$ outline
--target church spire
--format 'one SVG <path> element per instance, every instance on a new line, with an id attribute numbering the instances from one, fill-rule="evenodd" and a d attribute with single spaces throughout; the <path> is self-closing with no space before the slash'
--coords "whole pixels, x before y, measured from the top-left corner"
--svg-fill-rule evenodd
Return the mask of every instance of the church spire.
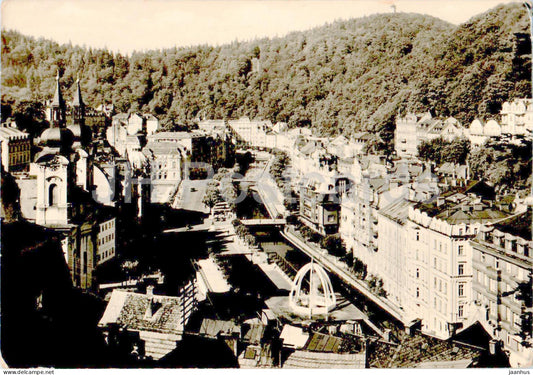
<path id="1" fill-rule="evenodd" d="M 79 74 L 77 75 L 76 86 L 76 92 L 73 99 L 72 106 L 79 107 L 83 107 L 84 105 L 82 98 L 80 84 Z"/>
<path id="2" fill-rule="evenodd" d="M 60 79 L 59 71 L 58 69 L 56 77 L 56 87 L 53 99 L 50 105 L 50 114 L 51 114 L 50 118 L 52 127 L 64 127 L 65 115 L 64 113 L 65 109 L 65 103 L 62 96 L 59 79 Z"/>

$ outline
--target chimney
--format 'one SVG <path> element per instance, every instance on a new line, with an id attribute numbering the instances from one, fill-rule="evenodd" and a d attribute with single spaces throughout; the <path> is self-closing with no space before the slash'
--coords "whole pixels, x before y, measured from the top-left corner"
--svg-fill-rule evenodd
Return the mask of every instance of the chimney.
<path id="1" fill-rule="evenodd" d="M 495 355 L 498 349 L 498 341 L 494 339 L 489 341 L 489 349 L 490 355 Z"/>
<path id="2" fill-rule="evenodd" d="M 146 288 L 146 295 L 149 296 L 153 296 L 154 286 L 152 285 L 148 285 Z"/>

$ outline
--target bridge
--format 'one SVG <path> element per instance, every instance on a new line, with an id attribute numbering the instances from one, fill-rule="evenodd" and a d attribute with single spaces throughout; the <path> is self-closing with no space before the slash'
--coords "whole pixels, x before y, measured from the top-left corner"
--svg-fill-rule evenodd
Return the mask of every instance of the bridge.
<path id="1" fill-rule="evenodd" d="M 281 226 L 286 224 L 286 220 L 284 219 L 243 219 L 245 220 L 241 220 L 241 223 L 246 226 Z"/>

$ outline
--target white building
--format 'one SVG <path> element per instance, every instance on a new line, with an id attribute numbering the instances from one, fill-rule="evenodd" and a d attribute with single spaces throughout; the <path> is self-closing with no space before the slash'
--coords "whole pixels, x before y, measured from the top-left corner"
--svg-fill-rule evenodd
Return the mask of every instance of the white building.
<path id="1" fill-rule="evenodd" d="M 142 151 L 150 166 L 151 192 L 151 202 L 156 203 L 163 203 L 168 201 L 170 195 L 177 186 L 182 178 L 182 164 L 185 159 L 185 152 L 182 146 L 177 142 L 160 141 L 162 142 L 149 141 Z"/>
<path id="2" fill-rule="evenodd" d="M 507 102 L 503 103 L 500 113 L 501 117 L 502 133 L 514 135 L 525 135 L 533 131 L 533 99 L 519 98 L 521 99 L 516 99 L 511 102 Z"/>
<path id="3" fill-rule="evenodd" d="M 227 122 L 229 126 L 241 139 L 252 147 L 265 148 L 276 148 L 276 135 L 272 131 L 273 126 L 271 121 L 252 121 L 247 117 L 243 117 L 237 120 L 231 120 Z"/>
<path id="4" fill-rule="evenodd" d="M 143 116 L 137 113 L 133 113 L 128 117 L 127 128 L 128 135 L 135 135 L 142 132 L 144 128 L 144 120 Z"/>
<path id="5" fill-rule="evenodd" d="M 468 191 L 465 189 L 443 197 L 438 197 L 433 203 L 419 204 L 409 208 L 408 219 L 410 223 L 407 227 L 407 247 L 412 253 L 406 268 L 411 280 L 408 284 L 410 298 L 416 302 L 403 306 L 409 317 L 414 315 L 422 320 L 422 331 L 441 338 L 448 338 L 466 322 L 471 299 L 472 277 L 472 256 L 468 244 L 469 239 L 476 235 L 481 225 L 503 219 L 507 214 L 492 207 L 490 202 L 482 201 L 480 196 L 468 195 Z"/>
<path id="6" fill-rule="evenodd" d="M 416 156 L 418 153 L 418 146 L 424 141 L 431 140 L 440 137 L 450 141 L 457 137 L 465 136 L 465 130 L 462 126 L 455 118 L 451 117 L 444 120 L 433 118 L 429 112 L 422 115 L 417 115 L 410 113 L 403 117 L 396 118 L 396 125 L 394 143 L 395 141 L 395 150 L 400 157 Z"/>
<path id="7" fill-rule="evenodd" d="M 116 224 L 115 226 L 116 221 L 114 217 L 109 220 L 99 223 L 99 230 L 97 236 L 97 248 L 96 259 L 97 265 L 101 264 L 115 257 L 116 253 Z"/>
<path id="8" fill-rule="evenodd" d="M 31 142 L 29 138 L 29 134 L 21 131 L 14 126 L 2 126 L 0 129 L 1 153 L 1 159 L 4 170 L 10 172 L 24 170 L 28 168 L 30 161 L 30 154 Z"/>
<path id="9" fill-rule="evenodd" d="M 151 114 L 146 113 L 142 116 L 145 122 L 147 135 L 150 135 L 155 133 L 160 130 L 160 125 L 159 121 L 156 117 Z"/>

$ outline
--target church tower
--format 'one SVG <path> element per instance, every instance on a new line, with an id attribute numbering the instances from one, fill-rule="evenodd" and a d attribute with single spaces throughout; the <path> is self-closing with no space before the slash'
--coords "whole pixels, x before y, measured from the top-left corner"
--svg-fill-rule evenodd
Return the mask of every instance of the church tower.
<path id="1" fill-rule="evenodd" d="M 56 77 L 56 86 L 53 99 L 49 106 L 50 119 L 51 127 L 54 128 L 60 128 L 65 127 L 65 103 L 61 92 L 59 80 L 59 70 Z"/>
<path id="2" fill-rule="evenodd" d="M 50 120 L 50 127 L 42 132 L 38 144 L 43 150 L 36 155 L 35 163 L 37 178 L 36 224 L 46 226 L 60 226 L 68 224 L 70 214 L 68 202 L 69 194 L 69 187 L 72 182 L 73 175 L 72 166 L 75 161 L 75 156 L 72 151 L 73 134 L 65 125 L 65 103 L 62 96 L 58 74 L 56 78 L 56 86 L 53 99 L 49 106 Z"/>
<path id="3" fill-rule="evenodd" d="M 74 125 L 78 125 L 83 126 L 85 125 L 85 106 L 82 97 L 81 93 L 79 75 L 76 82 L 76 91 L 72 103 L 72 121 Z"/>
<path id="4" fill-rule="evenodd" d="M 76 83 L 76 91 L 71 104 L 71 114 L 68 126 L 74 136 L 74 141 L 73 148 L 76 149 L 84 148 L 87 152 L 92 138 L 91 130 L 85 126 L 85 105 L 82 99 L 79 76 Z"/>

